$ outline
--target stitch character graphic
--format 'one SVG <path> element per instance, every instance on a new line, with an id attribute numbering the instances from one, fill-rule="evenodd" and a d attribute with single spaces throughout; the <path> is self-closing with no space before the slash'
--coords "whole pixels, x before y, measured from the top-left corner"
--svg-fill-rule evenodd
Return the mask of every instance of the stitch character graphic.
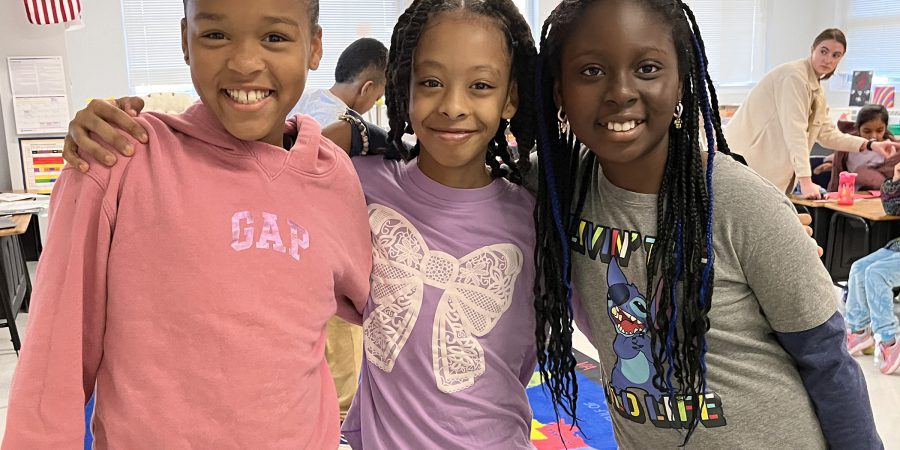
<path id="1" fill-rule="evenodd" d="M 649 335 L 650 304 L 634 284 L 630 283 L 618 265 L 616 258 L 612 258 L 608 266 L 607 276 L 608 292 L 607 308 L 609 317 L 616 329 L 616 336 L 612 345 L 617 357 L 611 376 L 611 385 L 619 392 L 632 388 L 642 389 L 659 400 L 661 393 L 653 384 L 654 368 L 652 362 L 651 339 Z"/>

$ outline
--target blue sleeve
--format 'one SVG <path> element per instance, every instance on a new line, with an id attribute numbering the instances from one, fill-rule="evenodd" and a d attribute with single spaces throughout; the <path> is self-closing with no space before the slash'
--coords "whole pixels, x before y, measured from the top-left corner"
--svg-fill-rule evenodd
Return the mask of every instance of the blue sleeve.
<path id="1" fill-rule="evenodd" d="M 836 312 L 828 321 L 810 330 L 787 333 L 776 333 L 779 342 L 795 361 L 803 383 L 814 406 L 823 433 L 830 449 L 884 449 L 883 444 L 876 430 L 865 379 L 858 364 L 846 351 L 844 321 L 840 314 Z"/>

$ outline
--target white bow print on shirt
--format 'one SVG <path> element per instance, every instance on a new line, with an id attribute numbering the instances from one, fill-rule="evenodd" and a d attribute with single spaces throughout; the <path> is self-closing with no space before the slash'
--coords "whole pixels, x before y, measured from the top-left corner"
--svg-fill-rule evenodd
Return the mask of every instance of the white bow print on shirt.
<path id="1" fill-rule="evenodd" d="M 443 252 L 430 250 L 421 235 L 407 219 L 389 207 L 372 203 L 369 207 L 369 220 L 373 242 L 373 267 L 371 283 L 371 297 L 376 306 L 363 323 L 367 360 L 386 372 L 390 372 L 414 327 L 422 304 L 424 284 L 444 290 L 436 310 L 432 336 L 432 361 L 438 389 L 446 393 L 458 392 L 472 386 L 485 369 L 484 352 L 476 337 L 482 337 L 491 331 L 511 303 L 515 282 L 522 268 L 523 255 L 518 247 L 510 243 L 492 245 L 480 248 L 459 259 Z"/>

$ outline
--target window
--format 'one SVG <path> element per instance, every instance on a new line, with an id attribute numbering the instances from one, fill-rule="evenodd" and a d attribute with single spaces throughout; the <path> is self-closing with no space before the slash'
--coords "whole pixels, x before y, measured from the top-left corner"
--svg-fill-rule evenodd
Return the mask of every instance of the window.
<path id="1" fill-rule="evenodd" d="M 709 71 L 714 83 L 723 85 L 752 83 L 762 76 L 764 61 L 765 36 L 763 8 L 765 4 L 765 0 L 685 0 L 696 16 L 702 35 L 710 65 Z"/>
<path id="2" fill-rule="evenodd" d="M 334 82 L 334 73 L 337 61 L 342 51 L 355 40 L 364 37 L 376 38 L 386 46 L 390 47 L 390 38 L 397 20 L 405 7 L 403 0 L 355 0 L 351 2 L 344 0 L 320 0 L 320 24 L 323 30 L 323 57 L 318 70 L 309 72 L 306 86 L 307 90 L 331 87 Z"/>
<path id="3" fill-rule="evenodd" d="M 523 17 L 526 19 L 532 30 L 532 34 L 537 37 L 540 30 L 541 23 L 535 23 L 534 6 L 537 2 L 536 0 L 513 0 L 513 2 L 518 8 Z"/>
<path id="4" fill-rule="evenodd" d="M 172 0 L 123 0 L 122 4 L 129 79 L 132 94 L 141 95 L 153 92 L 184 92 L 193 93 L 189 70 L 184 60 L 181 48 L 180 22 L 184 15 L 183 4 Z"/>
<path id="5" fill-rule="evenodd" d="M 132 92 L 138 95 L 161 91 L 194 93 L 189 70 L 183 59 L 181 47 L 180 22 L 183 16 L 183 5 L 175 0 L 122 0 L 129 80 Z M 391 32 L 401 11 L 402 0 L 355 0 L 351 3 L 343 0 L 320 0 L 320 24 L 323 29 L 323 58 L 318 70 L 308 74 L 307 89 L 328 88 L 333 84 L 334 70 L 339 55 L 351 42 L 361 37 L 374 37 L 389 46 Z"/>
<path id="6" fill-rule="evenodd" d="M 847 36 L 848 44 L 847 54 L 838 70 L 842 72 L 851 73 L 857 70 L 874 70 L 876 78 L 885 78 L 893 83 L 900 83 L 900 53 L 894 51 L 900 41 L 900 0 L 846 0 L 846 18 L 844 30 Z"/>

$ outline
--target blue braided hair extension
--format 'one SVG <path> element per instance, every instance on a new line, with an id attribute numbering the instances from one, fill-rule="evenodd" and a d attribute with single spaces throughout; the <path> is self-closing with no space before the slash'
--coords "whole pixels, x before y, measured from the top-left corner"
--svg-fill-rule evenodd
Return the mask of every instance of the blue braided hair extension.
<path id="1" fill-rule="evenodd" d="M 677 301 L 672 301 L 672 316 L 670 320 L 667 332 L 668 337 L 665 344 L 666 359 L 667 363 L 665 384 L 669 396 L 667 401 L 676 403 L 669 403 L 674 409 L 677 402 L 673 385 L 671 380 L 674 372 L 675 363 L 674 351 L 672 347 L 677 326 L 679 314 L 679 305 Z M 670 286 L 669 285 L 671 299 L 675 299 L 677 294 L 677 287 L 682 277 L 683 268 L 682 265 L 684 257 L 683 226 L 683 221 L 679 218 L 676 224 L 675 247 L 675 273 Z"/>
<path id="2" fill-rule="evenodd" d="M 707 83 L 708 75 L 708 62 L 704 51 L 696 35 L 692 34 L 694 48 L 698 59 L 700 75 L 700 82 L 698 86 L 699 101 L 701 105 L 707 144 L 708 155 L 706 171 L 706 180 L 708 200 L 707 223 L 706 256 L 707 260 L 703 270 L 699 298 L 701 310 L 707 307 L 706 300 L 713 288 L 711 281 L 711 275 L 714 262 L 713 239 L 714 202 L 713 173 L 714 159 L 716 152 L 716 138 L 714 130 L 713 115 Z M 706 375 L 707 369 L 705 357 L 707 352 L 707 341 L 705 335 L 701 339 L 701 357 L 700 361 L 703 384 L 701 393 L 706 390 Z"/>
<path id="3" fill-rule="evenodd" d="M 568 243 L 568 239 L 560 210 L 560 204 L 556 187 L 556 179 L 550 153 L 550 143 L 549 132 L 544 120 L 538 120 L 539 132 L 539 141 L 538 150 L 541 161 L 538 166 L 543 168 L 548 191 L 550 196 L 552 213 L 559 237 L 562 249 L 562 260 L 563 277 L 566 288 L 566 303 L 571 317 L 572 311 L 572 290 L 570 274 L 570 251 Z M 536 112 L 538 118 L 545 117 L 544 96 L 542 88 L 543 74 L 542 74 L 545 56 L 539 54 L 536 65 L 535 84 Z"/>
<path id="4" fill-rule="evenodd" d="M 538 200 L 535 212 L 535 220 L 537 243 L 535 257 L 537 274 L 534 303 L 539 370 L 552 399 L 553 408 L 557 418 L 557 428 L 561 432 L 560 408 L 572 418 L 571 426 L 576 426 L 579 422 L 577 415 L 578 384 L 575 370 L 577 362 L 572 350 L 573 318 L 573 294 L 570 247 L 566 222 L 570 205 L 569 196 L 558 184 L 557 172 L 567 166 L 553 160 L 557 157 L 573 163 L 576 156 L 571 148 L 577 147 L 577 139 L 556 139 L 550 134 L 557 115 L 548 113 L 548 107 L 553 104 L 545 82 L 549 82 L 544 71 L 547 56 L 542 54 L 536 60 L 535 93 L 535 115 L 538 119 L 538 169 L 545 172 L 537 193 Z M 548 27 L 546 23 L 542 35 L 546 35 Z"/>

